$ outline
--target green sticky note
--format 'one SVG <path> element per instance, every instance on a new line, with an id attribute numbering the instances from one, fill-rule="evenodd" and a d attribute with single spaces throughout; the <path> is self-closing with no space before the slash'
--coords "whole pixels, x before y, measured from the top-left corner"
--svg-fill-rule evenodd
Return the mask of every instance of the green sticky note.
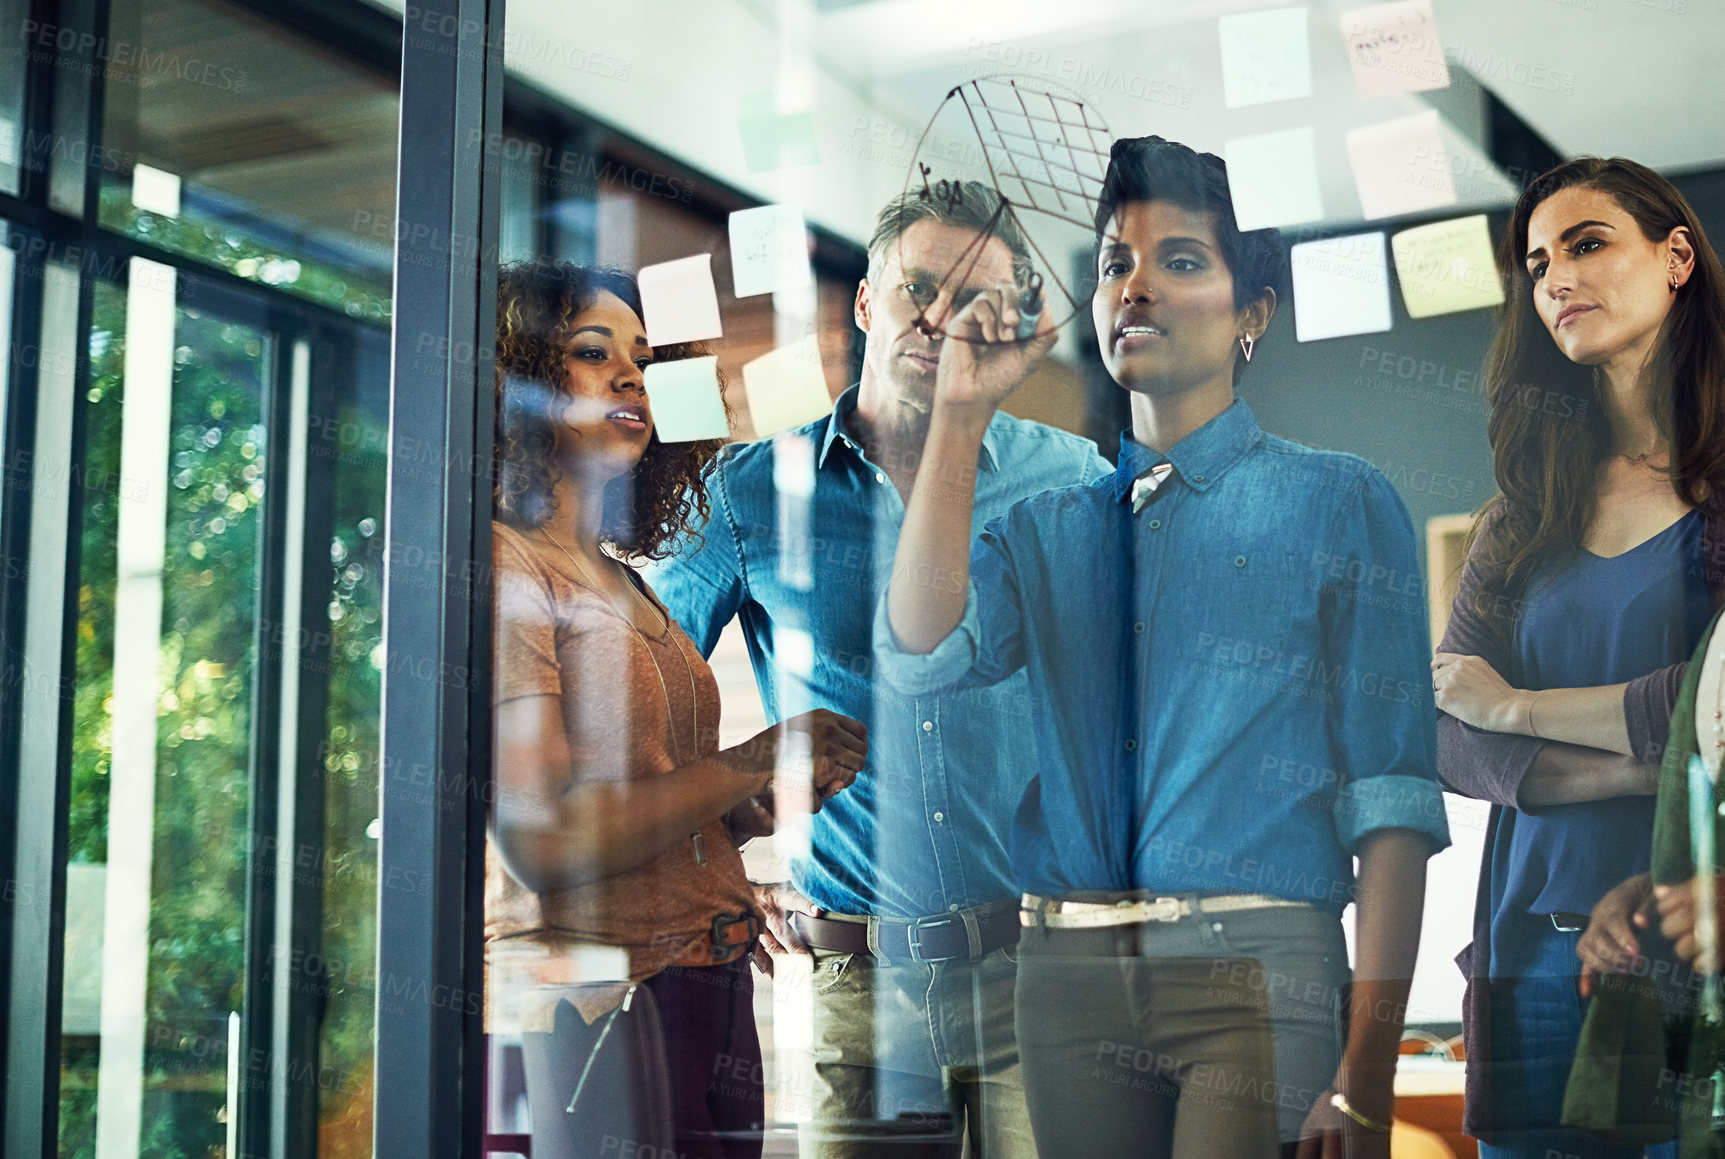
<path id="1" fill-rule="evenodd" d="M 739 104 L 738 125 L 748 172 L 759 173 L 790 167 L 818 165 L 819 157 L 813 118 L 810 111 L 783 113 L 778 110 L 774 93 L 768 91 L 742 95 Z"/>
<path id="2" fill-rule="evenodd" d="M 1404 301 L 1410 317 L 1417 319 L 1499 305 L 1504 301 L 1504 291 L 1499 281 L 1485 214 L 1414 227 L 1393 236 L 1392 250 Z"/>
<path id="3" fill-rule="evenodd" d="M 717 376 L 717 356 L 651 363 L 645 373 L 645 383 L 655 428 L 660 442 L 671 443 L 729 438 L 729 431 Z"/>

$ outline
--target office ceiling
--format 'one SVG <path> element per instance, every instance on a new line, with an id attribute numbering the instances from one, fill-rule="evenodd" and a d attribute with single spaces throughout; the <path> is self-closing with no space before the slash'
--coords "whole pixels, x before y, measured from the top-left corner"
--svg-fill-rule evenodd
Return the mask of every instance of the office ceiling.
<path id="1" fill-rule="evenodd" d="M 574 7 L 565 0 L 510 0 L 506 60 L 518 76 L 679 158 L 767 200 L 798 200 L 816 222 L 860 240 L 879 201 L 904 187 L 914 140 L 951 86 L 983 75 L 1007 74 L 1077 91 L 1118 136 L 1157 133 L 1220 153 L 1228 139 L 1309 124 L 1317 142 L 1326 226 L 1363 220 L 1342 140 L 1346 131 L 1433 107 L 1441 113 L 1461 210 L 1505 204 L 1517 183 L 1494 159 L 1486 124 L 1489 95 L 1561 154 L 1623 154 L 1672 173 L 1725 164 L 1725 104 L 1716 93 L 1718 57 L 1725 44 L 1725 6 L 1710 0 L 1432 0 L 1452 80 L 1449 90 L 1360 99 L 1341 40 L 1341 15 L 1355 0 L 1309 0 L 1312 96 L 1232 109 L 1223 103 L 1218 17 L 1282 6 L 1255 0 L 622 0 Z M 805 112 L 813 127 L 814 151 L 763 167 L 739 124 L 764 102 L 788 118 Z"/>

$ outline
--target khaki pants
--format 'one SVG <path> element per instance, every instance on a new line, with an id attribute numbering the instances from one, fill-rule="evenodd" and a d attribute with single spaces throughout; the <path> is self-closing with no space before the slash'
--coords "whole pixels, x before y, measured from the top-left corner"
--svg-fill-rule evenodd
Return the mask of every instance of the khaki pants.
<path id="1" fill-rule="evenodd" d="M 994 950 L 977 961 L 881 964 L 868 956 L 815 950 L 813 968 L 813 1077 L 805 1087 L 811 1096 L 811 1121 L 799 1132 L 802 1159 L 847 1159 L 878 1155 L 906 1159 L 956 1159 L 968 1134 L 970 1154 L 978 1159 L 1034 1159 L 1036 1153 L 1026 1108 L 1014 1029 L 1015 949 Z"/>
<path id="2" fill-rule="evenodd" d="M 1187 918 L 1175 923 L 1078 930 L 1025 929 L 1018 992 L 1018 1025 L 1034 1131 L 1046 1156 L 1082 1154 L 1089 1159 L 1211 1159 L 1272 1159 L 1299 1138 L 1305 1118 L 1336 1072 L 1342 1047 L 1340 1011 L 1350 977 L 1340 921 L 1316 908 L 1272 908 Z"/>

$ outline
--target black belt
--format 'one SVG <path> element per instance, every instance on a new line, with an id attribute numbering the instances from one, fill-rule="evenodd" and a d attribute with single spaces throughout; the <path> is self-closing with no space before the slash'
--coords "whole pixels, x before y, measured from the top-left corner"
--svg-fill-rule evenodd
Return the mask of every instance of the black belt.
<path id="1" fill-rule="evenodd" d="M 876 956 L 876 950 L 869 945 L 869 927 L 875 925 L 879 957 L 889 960 L 907 960 L 923 963 L 973 959 L 965 913 L 941 913 L 906 922 L 880 918 L 869 921 L 843 921 L 812 916 L 798 912 L 791 915 L 791 924 L 798 937 L 810 947 L 830 951 Z M 1017 909 L 1005 905 L 996 911 L 973 917 L 978 937 L 977 957 L 1018 942 L 1021 930 Z"/>

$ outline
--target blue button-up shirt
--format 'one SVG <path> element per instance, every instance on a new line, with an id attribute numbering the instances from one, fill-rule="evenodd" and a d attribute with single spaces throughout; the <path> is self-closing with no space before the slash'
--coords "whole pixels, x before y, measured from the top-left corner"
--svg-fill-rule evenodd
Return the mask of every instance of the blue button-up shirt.
<path id="1" fill-rule="evenodd" d="M 882 598 L 876 605 L 882 674 L 909 694 L 982 686 L 1027 671 L 1040 770 L 1015 819 L 1011 860 L 1022 889 L 1044 895 L 1136 889 L 1265 893 L 1340 909 L 1353 897 L 1352 851 L 1365 834 L 1388 827 L 1419 830 L 1439 849 L 1448 844 L 1447 822 L 1435 773 L 1435 717 L 1425 605 L 1409 515 L 1383 475 L 1359 457 L 1309 449 L 1263 433 L 1245 402 L 1239 401 L 1168 451 L 1175 470 L 1138 515 L 1130 511 L 1130 485 L 1161 456 L 1124 437 L 1119 470 L 1092 484 L 1034 495 L 989 524 L 973 550 L 971 590 L 961 625 L 930 654 L 909 655 L 896 648 Z"/>
<path id="2" fill-rule="evenodd" d="M 916 917 L 1017 895 L 1006 848 L 1013 814 L 1036 767 L 1025 677 L 1019 673 L 983 688 L 903 696 L 876 680 L 872 626 L 875 600 L 886 592 L 905 506 L 885 470 L 868 460 L 845 425 L 857 402 L 855 386 L 841 396 L 829 417 L 764 442 L 727 447 L 709 476 L 712 512 L 695 547 L 650 570 L 653 588 L 705 655 L 710 654 L 724 625 L 740 616 L 768 719 L 781 720 L 820 706 L 862 720 L 870 729 L 870 760 L 852 787 L 826 803 L 812 822 L 810 857 L 793 861 L 793 882 L 819 906 L 840 913 Z M 1091 442 L 1043 425 L 998 414 L 988 428 L 979 457 L 974 532 L 1015 502 L 1042 490 L 1089 482 L 1112 470 Z M 812 489 L 803 480 L 812 464 Z"/>

